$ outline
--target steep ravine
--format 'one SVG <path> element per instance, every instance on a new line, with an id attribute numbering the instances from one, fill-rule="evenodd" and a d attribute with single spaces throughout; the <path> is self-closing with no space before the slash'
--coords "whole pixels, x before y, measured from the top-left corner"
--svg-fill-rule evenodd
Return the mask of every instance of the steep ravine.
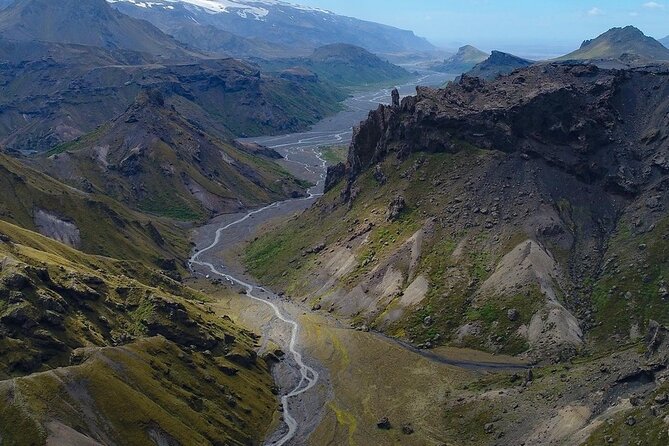
<path id="1" fill-rule="evenodd" d="M 282 396 L 284 426 L 280 429 L 279 433 L 268 440 L 269 445 L 302 444 L 319 424 L 318 417 L 323 415 L 311 409 L 321 407 L 327 402 L 319 400 L 328 394 L 319 391 L 311 396 L 312 402 L 304 403 L 308 396 L 302 395 L 318 384 L 319 372 L 310 366 L 309 359 L 303 359 L 299 345 L 300 326 L 297 315 L 303 310 L 256 283 L 235 265 L 231 265 L 221 253 L 230 250 L 230 246 L 243 242 L 265 222 L 306 210 L 322 193 L 327 165 L 321 154 L 321 148 L 346 143 L 352 133 L 350 127 L 358 117 L 363 116 L 366 105 L 390 99 L 389 90 L 362 93 L 350 99 L 347 110 L 334 117 L 329 118 L 307 133 L 259 139 L 258 141 L 282 153 L 285 157 L 285 163 L 294 166 L 293 173 L 315 183 L 309 192 L 309 197 L 276 202 L 262 208 L 243 214 L 227 215 L 215 220 L 209 225 L 196 231 L 198 249 L 190 260 L 191 268 L 210 279 L 218 277 L 229 286 L 237 286 L 245 296 L 270 308 L 285 333 L 280 336 L 286 344 L 282 346 L 290 355 L 286 362 L 290 363 L 290 370 L 278 369 L 295 382 L 284 389 Z M 443 75 L 427 75 L 420 76 L 419 81 L 431 81 L 430 76 L 436 76 L 435 83 L 441 82 Z M 287 377 L 278 377 L 278 381 L 284 382 Z M 330 325 L 337 326 L 341 325 L 333 320 Z M 300 401 L 292 401 L 300 395 Z M 407 91 L 408 84 L 402 90 Z M 329 383 L 320 383 L 327 387 Z M 435 357 L 435 361 L 443 360 Z"/>

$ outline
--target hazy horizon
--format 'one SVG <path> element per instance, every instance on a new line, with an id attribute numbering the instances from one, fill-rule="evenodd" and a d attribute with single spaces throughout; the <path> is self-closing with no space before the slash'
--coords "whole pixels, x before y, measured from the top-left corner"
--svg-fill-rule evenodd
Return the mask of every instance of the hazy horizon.
<path id="1" fill-rule="evenodd" d="M 574 0 L 539 2 L 525 0 L 511 1 L 476 0 L 465 2 L 449 0 L 423 0 L 419 2 L 408 2 L 404 0 L 369 0 L 365 2 L 349 0 L 291 0 L 292 2 L 325 9 L 341 14 L 411 30 L 441 48 L 452 50 L 464 44 L 471 44 L 486 50 L 496 49 L 516 52 L 526 56 L 537 55 L 549 56 L 563 54 L 576 48 L 585 40 L 592 38 L 613 27 L 636 26 L 649 36 L 659 39 L 669 35 L 669 2 L 623 0 L 615 2 L 586 2 Z"/>

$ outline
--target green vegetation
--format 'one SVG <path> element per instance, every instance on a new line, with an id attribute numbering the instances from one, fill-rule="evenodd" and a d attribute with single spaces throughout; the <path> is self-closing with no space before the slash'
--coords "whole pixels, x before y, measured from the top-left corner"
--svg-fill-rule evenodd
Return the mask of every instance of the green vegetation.
<path id="1" fill-rule="evenodd" d="M 80 232 L 81 244 L 80 249 L 86 252 L 118 258 L 139 261 L 150 264 L 165 258 L 186 258 L 189 250 L 183 231 L 172 225 L 157 219 L 150 219 L 146 216 L 132 211 L 112 199 L 93 193 L 84 193 L 58 182 L 23 165 L 14 159 L 0 154 L 0 188 L 6 192 L 0 199 L 0 218 L 28 229 L 36 231 L 35 213 L 39 210 L 43 210 L 75 225 Z"/>
<path id="2" fill-rule="evenodd" d="M 77 150 L 84 146 L 95 142 L 102 134 L 109 129 L 110 125 L 109 123 L 100 126 L 91 132 L 77 139 L 59 144 L 45 153 L 44 156 L 48 157 L 64 153 L 73 150 Z"/>
<path id="3" fill-rule="evenodd" d="M 173 196 L 173 190 L 168 190 L 146 199 L 142 200 L 138 205 L 138 209 L 147 213 L 182 221 L 199 221 L 203 220 L 205 215 L 201 208 L 192 209 L 193 203 L 189 203 L 180 197 Z"/>
<path id="4" fill-rule="evenodd" d="M 95 423 L 103 423 L 106 435 L 117 444 L 153 445 L 152 437 L 158 436 L 170 438 L 182 444 L 206 444 L 219 441 L 237 445 L 260 441 L 267 429 L 275 406 L 269 374 L 256 371 L 241 370 L 237 376 L 229 377 L 221 371 L 216 361 L 200 354 L 191 355 L 163 338 L 149 338 L 124 347 L 93 350 L 84 364 L 66 368 L 57 373 L 50 373 L 18 379 L 13 389 L 5 385 L 0 385 L 0 394 L 7 402 L 20 395 L 21 402 L 4 404 L 0 412 L 0 431 L 6 444 L 42 444 L 54 423 L 70 426 L 83 434 L 94 435 Z M 57 439 L 69 445 L 75 438 L 66 436 Z M 97 417 L 93 422 L 85 414 L 94 411 Z"/>
<path id="5" fill-rule="evenodd" d="M 446 73 L 460 74 L 468 71 L 478 64 L 486 60 L 490 55 L 470 45 L 466 45 L 459 48 L 457 53 L 441 62 L 436 63 L 431 66 L 431 69 Z"/>
<path id="6" fill-rule="evenodd" d="M 336 205 L 342 184 L 330 192 L 314 207 L 302 215 L 267 231 L 248 246 L 246 252 L 246 265 L 254 275 L 295 297 L 303 296 L 313 292 L 310 282 L 304 278 L 319 273 L 322 254 L 310 254 L 308 250 L 322 242 L 328 247 L 345 244 L 360 228 L 371 225 L 364 233 L 363 241 L 354 250 L 356 262 L 353 269 L 338 280 L 338 287 L 348 290 L 369 281 L 373 273 L 382 274 L 384 266 L 400 252 L 411 237 L 425 225 L 427 216 L 438 214 L 458 192 L 434 193 L 428 201 L 425 192 L 426 179 L 441 178 L 451 174 L 461 160 L 479 157 L 483 160 L 486 154 L 466 146 L 460 154 L 416 154 L 396 167 L 387 162 L 381 168 L 388 178 L 385 185 L 379 186 L 371 172 L 364 173 L 357 181 L 359 194 L 350 210 Z M 510 233 L 505 244 L 491 251 L 489 238 L 484 231 L 454 232 L 434 226 L 429 243 L 423 242 L 419 264 L 412 270 L 413 277 L 423 274 L 429 282 L 427 294 L 419 307 L 409 310 L 402 319 L 385 326 L 384 330 L 396 336 L 410 339 L 417 343 L 430 342 L 448 343 L 457 328 L 467 322 L 479 322 L 482 331 L 477 338 L 463 340 L 467 346 L 488 349 L 487 339 L 493 339 L 504 353 L 519 353 L 528 348 L 525 339 L 516 334 L 517 328 L 526 323 L 545 301 L 538 288 L 522 290 L 507 296 L 485 296 L 480 306 L 473 304 L 477 289 L 490 275 L 492 270 L 501 257 L 523 240 L 519 233 Z M 387 205 L 400 190 L 408 205 L 395 221 L 386 221 Z M 369 315 L 355 315 L 354 319 L 358 324 L 382 325 L 385 315 L 396 307 L 391 304 L 376 320 L 369 320 Z M 407 277 L 409 273 L 408 260 L 393 260 L 393 267 Z M 469 240 L 465 252 L 456 258 L 452 257 L 457 245 L 464 239 Z M 511 322 L 506 314 L 511 308 L 518 310 L 519 317 Z M 324 296 L 310 296 L 315 302 Z M 284 269 L 278 269 L 275 265 L 289 265 Z M 408 279 L 402 286 L 406 288 L 409 284 Z M 433 322 L 425 325 L 426 318 Z"/>
<path id="7" fill-rule="evenodd" d="M 416 220 L 416 215 L 410 210 L 406 210 L 398 219 L 378 227 L 371 231 L 364 246 L 360 251 L 357 257 L 357 268 L 348 275 L 342 278 L 341 282 L 351 288 L 359 283 L 363 276 L 368 273 L 375 267 L 385 258 L 392 253 L 412 235 L 419 229 L 419 225 Z"/>
<path id="8" fill-rule="evenodd" d="M 656 40 L 650 37 L 644 35 L 642 31 L 632 26 L 628 26 L 623 28 L 613 28 L 592 40 L 586 41 L 582 47 L 575 51 L 559 58 L 559 60 L 585 60 L 608 59 L 619 59 L 628 58 L 633 55 L 641 61 L 648 61 L 669 60 L 669 50 Z"/>
<path id="9" fill-rule="evenodd" d="M 348 153 L 348 146 L 332 146 L 330 147 L 326 147 L 321 149 L 322 157 L 327 161 L 328 165 L 337 165 L 335 164 L 346 162 Z"/>

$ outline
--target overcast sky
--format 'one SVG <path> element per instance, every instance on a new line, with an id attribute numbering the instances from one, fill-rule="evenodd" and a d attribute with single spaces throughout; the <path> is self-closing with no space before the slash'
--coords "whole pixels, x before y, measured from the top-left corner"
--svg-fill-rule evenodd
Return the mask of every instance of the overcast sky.
<path id="1" fill-rule="evenodd" d="M 575 0 L 290 0 L 295 3 L 323 8 L 342 14 L 383 23 L 412 30 L 441 47 L 456 47 L 461 44 L 475 44 L 485 49 L 524 50 L 527 54 L 544 49 L 549 52 L 575 49 L 584 40 L 595 36 L 614 26 L 634 25 L 655 38 L 661 38 L 669 35 L 669 1 L 608 0 L 596 2 Z"/>

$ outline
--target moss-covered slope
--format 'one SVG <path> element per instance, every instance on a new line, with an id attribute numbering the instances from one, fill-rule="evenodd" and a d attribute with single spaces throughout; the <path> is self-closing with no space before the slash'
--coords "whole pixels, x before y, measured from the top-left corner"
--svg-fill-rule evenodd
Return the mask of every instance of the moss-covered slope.
<path id="1" fill-rule="evenodd" d="M 257 444 L 269 427 L 276 405 L 267 364 L 254 353 L 255 338 L 226 319 L 215 316 L 207 304 L 208 298 L 164 276 L 136 264 L 87 255 L 30 231 L 2 222 L 0 226 L 0 368 L 0 392 L 5 403 L 0 410 L 0 436 L 4 444 L 138 444 Z"/>

